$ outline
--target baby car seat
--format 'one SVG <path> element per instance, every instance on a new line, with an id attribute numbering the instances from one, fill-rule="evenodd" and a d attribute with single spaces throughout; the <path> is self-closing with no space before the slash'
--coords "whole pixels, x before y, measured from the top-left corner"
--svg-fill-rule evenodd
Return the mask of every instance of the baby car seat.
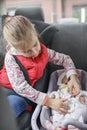
<path id="1" fill-rule="evenodd" d="M 45 124 L 47 120 L 50 121 L 50 117 L 52 113 L 51 112 L 50 108 L 44 107 L 40 107 L 38 104 L 33 114 L 31 122 L 32 126 L 32 129 L 35 130 L 41 130 L 39 129 L 47 130 L 47 127 L 46 129 Z M 84 123 L 82 123 L 77 120 L 67 120 L 64 124 L 65 129 L 63 130 L 68 130 L 68 126 L 71 125 L 72 125 L 81 130 L 87 130 L 87 111 L 86 111 L 83 116 L 85 117 Z M 58 89 L 57 83 L 58 79 L 58 76 L 57 71 L 54 71 L 51 75 L 49 83 L 48 94 L 52 92 L 53 91 L 59 90 Z M 82 70 L 81 73 L 81 86 L 85 86 L 82 88 L 85 90 L 87 90 L 87 83 L 86 85 L 87 79 L 87 72 Z M 39 118 L 40 118 L 40 121 L 41 125 L 37 125 L 39 124 L 37 123 Z M 49 129 L 51 130 L 51 128 Z"/>

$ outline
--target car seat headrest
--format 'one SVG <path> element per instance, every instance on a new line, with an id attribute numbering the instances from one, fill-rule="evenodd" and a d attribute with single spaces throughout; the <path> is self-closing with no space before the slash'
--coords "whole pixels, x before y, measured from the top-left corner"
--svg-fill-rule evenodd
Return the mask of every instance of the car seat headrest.
<path id="1" fill-rule="evenodd" d="M 32 7 L 30 7 L 32 6 L 28 7 L 24 8 L 26 7 L 21 8 L 17 8 L 15 12 L 15 15 L 22 15 L 30 19 L 31 20 L 45 21 L 44 20 L 44 15 L 43 11 L 41 7 L 37 6 Z"/>

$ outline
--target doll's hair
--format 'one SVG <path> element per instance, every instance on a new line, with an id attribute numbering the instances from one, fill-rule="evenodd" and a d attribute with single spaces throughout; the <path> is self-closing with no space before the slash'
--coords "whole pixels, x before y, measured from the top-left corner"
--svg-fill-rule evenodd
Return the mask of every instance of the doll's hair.
<path id="1" fill-rule="evenodd" d="M 37 33 L 35 29 L 33 24 L 31 23 L 29 19 L 23 16 L 19 15 L 18 16 L 8 17 L 5 19 L 3 27 L 3 35 L 5 40 L 7 44 L 9 44 L 13 46 L 17 49 L 21 47 L 22 48 L 24 49 L 26 46 L 26 44 L 29 44 L 29 40 L 31 43 L 32 41 L 36 36 L 37 38 Z"/>

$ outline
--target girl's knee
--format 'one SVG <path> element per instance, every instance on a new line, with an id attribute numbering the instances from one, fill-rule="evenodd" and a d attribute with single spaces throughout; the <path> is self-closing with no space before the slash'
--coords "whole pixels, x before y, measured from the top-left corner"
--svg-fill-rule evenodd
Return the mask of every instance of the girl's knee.
<path id="1" fill-rule="evenodd" d="M 20 115 L 25 109 L 26 111 L 26 109 L 28 106 L 28 104 L 25 99 L 19 96 L 13 95 L 9 95 L 8 98 L 10 104 L 16 116 Z"/>

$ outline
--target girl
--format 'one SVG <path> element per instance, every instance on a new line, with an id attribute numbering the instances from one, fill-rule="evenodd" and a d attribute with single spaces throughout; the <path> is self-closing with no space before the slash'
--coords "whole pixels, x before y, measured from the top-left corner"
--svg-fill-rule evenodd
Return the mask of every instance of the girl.
<path id="1" fill-rule="evenodd" d="M 46 48 L 38 39 L 38 37 L 35 29 L 31 22 L 26 18 L 23 16 L 15 16 L 13 17 L 9 17 L 5 20 L 3 28 L 3 35 L 7 45 L 6 46 L 7 52 L 5 58 L 5 64 L 3 68 L 0 72 L 0 84 L 5 87 L 11 89 L 12 89 L 18 94 L 38 104 L 47 106 L 57 111 L 59 111 L 63 113 L 66 113 L 67 109 L 67 107 L 65 103 L 66 99 L 53 99 L 49 97 L 46 93 L 43 93 L 34 89 L 34 86 L 37 81 L 42 77 L 43 73 L 44 70 L 48 62 L 51 62 L 57 65 L 63 65 L 66 70 L 67 78 L 71 79 L 70 80 L 70 92 L 72 96 L 72 91 L 74 87 L 75 91 L 75 94 L 74 92 L 73 96 L 78 94 L 80 92 L 79 85 L 77 82 L 77 78 L 74 64 L 70 57 L 66 55 L 56 52 L 53 50 Z M 22 71 L 21 71 L 19 66 L 16 62 L 13 56 L 14 55 L 15 55 L 27 71 L 30 79 L 31 85 L 26 82 L 28 81 L 26 81 Z"/>

